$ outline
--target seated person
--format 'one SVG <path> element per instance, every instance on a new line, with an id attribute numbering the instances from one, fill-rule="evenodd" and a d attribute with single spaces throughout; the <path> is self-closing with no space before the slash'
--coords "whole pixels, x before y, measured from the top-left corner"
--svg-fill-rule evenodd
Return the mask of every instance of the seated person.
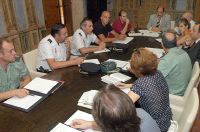
<path id="1" fill-rule="evenodd" d="M 122 40 L 126 38 L 126 35 L 122 34 L 119 34 L 115 32 L 112 28 L 112 27 L 109 22 L 110 20 L 110 13 L 107 11 L 103 11 L 101 15 L 100 20 L 95 23 L 94 26 L 94 32 L 98 37 L 101 41 L 107 42 L 111 42 L 117 40 Z M 108 36 L 113 36 L 114 34 L 114 37 L 110 37 Z"/>
<path id="2" fill-rule="evenodd" d="M 192 62 L 192 66 L 195 62 L 196 61 L 198 61 L 200 64 L 200 24 L 198 23 L 197 25 L 196 23 L 193 27 L 193 29 L 191 33 L 192 40 L 195 42 L 191 45 L 190 46 L 190 47 L 184 50 L 189 54 L 187 55 L 189 55 Z"/>
<path id="3" fill-rule="evenodd" d="M 140 132 L 138 131 L 145 132 L 160 132 L 160 130 L 157 124 L 156 123 L 149 114 L 142 109 L 140 108 L 135 108 L 135 106 L 131 99 L 123 92 L 118 88 L 113 85 L 109 85 L 104 88 L 100 90 L 97 94 L 94 99 L 92 111 L 93 116 L 95 121 L 87 121 L 79 119 L 74 120 L 71 125 L 73 128 L 80 129 L 87 129 L 91 128 L 100 130 L 103 132 Z"/>
<path id="4" fill-rule="evenodd" d="M 164 77 L 161 72 L 157 70 L 157 67 L 158 63 L 156 55 L 154 54 L 150 51 L 144 48 L 139 48 L 134 51 L 131 58 L 130 63 L 130 67 L 132 68 L 128 69 L 138 78 L 133 84 L 126 84 L 122 83 L 118 85 L 118 87 L 123 88 L 131 87 L 131 89 L 129 93 L 128 94 L 134 103 L 136 103 L 143 109 L 148 113 L 150 114 L 152 118 L 156 121 L 161 131 L 162 132 L 167 132 L 171 124 L 170 120 L 172 119 L 172 114 L 171 109 L 169 103 L 169 89 L 166 81 Z"/>
<path id="5" fill-rule="evenodd" d="M 185 91 L 186 88 L 189 82 L 192 70 L 192 66 L 191 61 L 187 53 L 182 49 L 177 47 L 176 40 L 177 42 L 175 34 L 170 32 L 166 32 L 163 37 L 162 40 L 162 46 L 164 50 L 166 53 L 160 60 L 158 67 L 158 70 L 160 70 L 164 76 L 167 82 L 169 88 L 169 92 L 172 94 L 178 95 L 180 96 L 184 95 Z"/>
<path id="6" fill-rule="evenodd" d="M 179 27 L 180 35 L 177 39 L 177 45 L 183 45 L 184 49 L 185 48 L 189 47 L 192 42 L 191 34 L 190 29 L 190 23 L 186 20 L 188 19 L 183 18 L 179 20 Z"/>
<path id="7" fill-rule="evenodd" d="M 125 10 L 121 10 L 118 15 L 119 15 L 119 18 L 118 18 L 113 22 L 112 27 L 114 31 L 120 34 L 125 34 L 131 31 L 131 25 L 129 19 L 127 17 L 127 12 Z"/>
<path id="8" fill-rule="evenodd" d="M 78 65 L 82 63 L 84 59 L 81 57 L 71 60 L 69 60 L 70 56 L 70 47 L 68 42 L 67 44 L 67 38 L 68 34 L 66 26 L 62 24 L 55 24 L 52 26 L 51 33 L 51 34 L 46 36 L 46 37 L 41 40 L 38 47 L 38 51 L 37 64 L 36 68 L 38 72 L 49 72 L 55 69 L 72 66 L 73 65 Z"/>
<path id="9" fill-rule="evenodd" d="M 155 32 L 160 32 L 160 31 L 164 32 L 170 29 L 171 27 L 171 20 L 170 15 L 166 14 L 165 15 L 165 11 L 164 7 L 160 6 L 157 7 L 157 12 L 156 14 L 152 14 L 149 19 L 147 26 L 147 30 L 148 29 Z"/>
<path id="10" fill-rule="evenodd" d="M 193 14 L 189 11 L 185 12 L 182 16 L 182 18 L 183 18 L 187 19 L 190 24 L 190 28 L 192 31 L 192 27 L 195 25 L 195 21 L 193 19 Z"/>
<path id="11" fill-rule="evenodd" d="M 7 99 L 14 96 L 21 97 L 23 97 L 29 94 L 29 91 L 23 88 L 31 81 L 31 78 L 28 71 L 28 70 L 25 65 L 19 57 L 17 57 L 13 44 L 7 40 L 3 39 L 4 40 L 0 40 L 0 101 Z"/>
<path id="12" fill-rule="evenodd" d="M 80 24 L 80 29 L 77 29 L 73 36 L 71 48 L 71 51 L 72 55 L 76 55 L 77 56 L 83 54 L 90 53 L 88 52 L 93 52 L 105 49 L 105 43 L 99 40 L 96 35 L 92 33 L 93 29 L 93 25 L 91 19 L 87 18 L 84 18 Z M 91 43 L 95 43 L 99 45 L 98 47 L 89 47 Z"/>

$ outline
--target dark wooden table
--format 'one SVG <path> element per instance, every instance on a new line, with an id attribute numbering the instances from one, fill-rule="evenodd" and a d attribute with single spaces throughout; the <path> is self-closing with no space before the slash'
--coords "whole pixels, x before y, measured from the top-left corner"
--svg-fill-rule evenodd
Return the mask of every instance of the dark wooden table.
<path id="1" fill-rule="evenodd" d="M 0 132 L 45 132 L 50 130 L 59 122 L 64 122 L 78 109 L 83 111 L 90 112 L 89 110 L 77 106 L 77 103 L 83 92 L 93 89 L 99 89 L 107 84 L 101 82 L 100 78 L 103 74 L 95 75 L 83 75 L 79 73 L 79 69 L 76 65 L 72 67 L 64 68 L 56 70 L 45 76 L 47 78 L 57 80 L 61 80 L 65 81 L 64 86 L 60 88 L 46 99 L 29 112 L 27 113 L 16 110 L 0 105 Z M 129 44 L 129 49 L 126 53 L 122 54 L 111 53 L 91 54 L 90 53 L 89 58 L 98 58 L 100 62 L 104 61 L 110 58 L 113 59 L 125 60 L 126 61 L 130 59 L 132 53 L 132 49 L 142 47 L 152 47 L 161 48 L 161 44 L 154 39 L 156 38 L 146 37 L 135 37 Z"/>

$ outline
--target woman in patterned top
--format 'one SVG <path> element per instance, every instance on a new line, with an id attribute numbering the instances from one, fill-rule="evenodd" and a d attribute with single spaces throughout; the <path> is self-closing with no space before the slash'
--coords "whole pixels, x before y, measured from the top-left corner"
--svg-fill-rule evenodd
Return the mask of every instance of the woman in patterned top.
<path id="1" fill-rule="evenodd" d="M 142 108 L 152 116 L 155 121 L 156 119 L 156 121 L 162 132 L 167 132 L 169 127 L 170 127 L 170 121 L 172 118 L 172 114 L 171 109 L 169 105 L 169 92 L 167 83 L 164 77 L 161 72 L 157 70 L 157 67 L 158 63 L 156 55 L 144 48 L 139 48 L 134 51 L 130 62 L 131 66 L 130 70 L 134 75 L 138 77 L 138 78 L 131 87 L 130 84 L 121 84 L 117 85 L 121 88 L 126 87 L 128 85 L 132 88 L 128 94 L 134 103 L 137 101 L 137 102 L 140 106 Z"/>

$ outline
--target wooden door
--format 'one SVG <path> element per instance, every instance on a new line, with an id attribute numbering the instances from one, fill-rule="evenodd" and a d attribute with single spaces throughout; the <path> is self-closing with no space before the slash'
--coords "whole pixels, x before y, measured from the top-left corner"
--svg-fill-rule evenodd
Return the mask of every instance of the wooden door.
<path id="1" fill-rule="evenodd" d="M 43 0 L 44 17 L 45 19 L 45 25 L 48 31 L 50 31 L 52 25 L 56 23 L 60 23 L 61 21 L 60 13 L 59 4 L 59 0 Z"/>
<path id="2" fill-rule="evenodd" d="M 72 13 L 72 5 L 71 0 L 63 0 L 63 5 L 64 17 L 64 21 L 68 30 L 68 34 L 69 36 L 73 35 L 73 28 Z"/>

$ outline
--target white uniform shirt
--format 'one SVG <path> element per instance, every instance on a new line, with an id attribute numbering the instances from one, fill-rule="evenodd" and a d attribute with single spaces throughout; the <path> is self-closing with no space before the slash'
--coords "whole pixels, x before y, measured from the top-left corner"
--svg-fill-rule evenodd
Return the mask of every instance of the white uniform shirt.
<path id="1" fill-rule="evenodd" d="M 88 35 L 85 34 L 82 29 L 77 29 L 73 36 L 72 41 L 71 49 L 71 53 L 72 55 L 76 55 L 77 56 L 82 54 L 79 52 L 79 49 L 86 47 L 89 47 L 91 43 L 94 43 L 96 41 L 97 37 L 94 33 L 92 33 Z"/>
<path id="2" fill-rule="evenodd" d="M 52 35 L 49 35 L 47 36 L 41 40 L 38 47 L 38 51 L 37 64 L 36 68 L 39 68 L 41 66 L 45 69 L 47 69 L 51 71 L 51 69 L 48 64 L 47 61 L 47 59 L 55 59 L 55 61 L 66 61 L 67 56 L 66 51 L 67 53 L 67 49 L 64 43 L 60 43 L 58 44 Z"/>

